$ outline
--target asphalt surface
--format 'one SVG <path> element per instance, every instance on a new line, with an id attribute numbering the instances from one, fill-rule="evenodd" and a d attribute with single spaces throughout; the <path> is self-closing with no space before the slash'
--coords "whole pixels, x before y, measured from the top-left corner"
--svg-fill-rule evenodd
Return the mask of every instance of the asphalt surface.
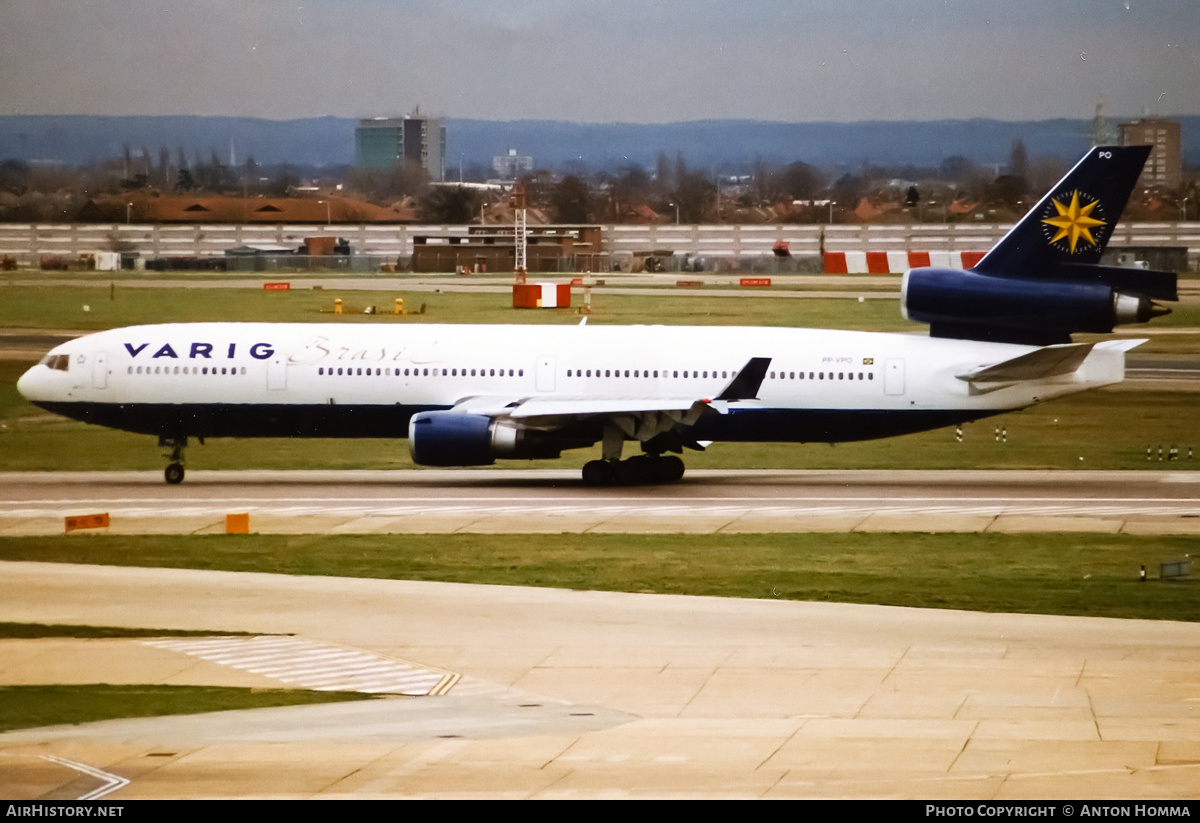
<path id="1" fill-rule="evenodd" d="M 208 533 L 225 531 L 225 514 L 249 512 L 251 531 L 266 533 L 562 533 L 566 532 L 705 533 L 891 531 L 1007 532 L 1066 531 L 1183 534 L 1200 533 L 1200 473 L 1188 471 L 1060 472 L 1002 471 L 692 471 L 674 486 L 586 488 L 573 471 L 509 470 L 414 470 L 406 471 L 195 471 L 179 486 L 166 485 L 158 472 L 21 472 L 0 474 L 0 535 L 62 534 L 66 517 L 95 513 L 110 514 L 109 533 Z"/>

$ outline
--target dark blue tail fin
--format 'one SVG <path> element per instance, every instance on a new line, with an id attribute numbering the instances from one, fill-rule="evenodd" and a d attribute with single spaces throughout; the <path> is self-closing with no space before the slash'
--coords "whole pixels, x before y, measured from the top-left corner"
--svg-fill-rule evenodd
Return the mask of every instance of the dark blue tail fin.
<path id="1" fill-rule="evenodd" d="M 1092 148 L 1062 180 L 993 248 L 985 256 L 972 270 L 979 273 L 1007 277 L 1041 278 L 1055 275 L 1064 264 L 1097 264 L 1114 228 L 1124 209 L 1150 151 L 1150 146 L 1100 146 Z"/>

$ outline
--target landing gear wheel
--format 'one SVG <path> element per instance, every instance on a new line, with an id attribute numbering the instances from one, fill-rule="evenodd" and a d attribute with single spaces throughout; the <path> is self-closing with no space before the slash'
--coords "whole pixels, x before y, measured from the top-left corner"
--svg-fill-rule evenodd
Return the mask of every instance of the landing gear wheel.
<path id="1" fill-rule="evenodd" d="M 184 478 L 184 467 L 178 463 L 171 463 L 166 468 L 164 472 L 165 481 L 169 484 L 176 485 L 181 483 Z"/>
<path id="2" fill-rule="evenodd" d="M 664 484 L 676 482 L 682 478 L 685 468 L 683 461 L 675 456 L 666 457 L 644 454 L 623 461 L 609 460 L 596 460 L 588 462 L 583 468 L 582 477 L 584 484 L 590 486 L 610 486 L 614 485 L 631 486 Z"/>
<path id="3" fill-rule="evenodd" d="M 658 477 L 664 482 L 671 483 L 679 481 L 683 477 L 685 470 L 685 464 L 681 458 L 673 456 L 659 457 L 659 473 Z"/>
<path id="4" fill-rule="evenodd" d="M 615 478 L 615 467 L 611 462 L 600 460 L 593 460 L 585 464 L 582 471 L 582 478 L 585 485 L 594 486 L 610 485 Z"/>
<path id="5" fill-rule="evenodd" d="M 616 480 L 620 485 L 629 486 L 641 485 L 652 481 L 653 474 L 652 469 L 653 465 L 652 459 L 645 456 L 638 456 L 620 462 L 617 467 Z"/>

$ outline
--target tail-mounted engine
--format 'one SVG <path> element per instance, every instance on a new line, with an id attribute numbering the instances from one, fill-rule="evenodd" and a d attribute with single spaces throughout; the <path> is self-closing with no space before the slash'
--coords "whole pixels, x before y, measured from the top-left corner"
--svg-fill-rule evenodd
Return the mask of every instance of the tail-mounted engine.
<path id="1" fill-rule="evenodd" d="M 971 271 L 920 267 L 906 272 L 902 285 L 901 310 L 906 319 L 929 324 L 931 336 L 1041 345 L 1069 342 L 1072 332 L 1109 333 L 1118 325 L 1146 322 L 1171 310 L 1156 303 L 1154 299 L 1176 300 L 1175 274 L 1097 266 L 1064 267 L 1064 272 L 1079 271 L 1072 279 L 1034 279 L 994 276 Z M 1135 276 L 1139 282 L 1116 285 L 1105 280 L 1123 281 Z"/>

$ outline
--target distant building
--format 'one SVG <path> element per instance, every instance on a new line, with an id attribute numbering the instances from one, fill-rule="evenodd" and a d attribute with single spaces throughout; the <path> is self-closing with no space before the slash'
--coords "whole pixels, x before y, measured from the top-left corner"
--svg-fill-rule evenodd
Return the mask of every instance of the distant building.
<path id="1" fill-rule="evenodd" d="M 440 118 L 427 118 L 415 113 L 403 118 L 379 118 L 360 120 L 355 130 L 355 166 L 364 169 L 393 169 L 407 162 L 419 165 L 436 181 L 445 181 L 446 131 Z"/>
<path id="2" fill-rule="evenodd" d="M 416 212 L 410 204 L 399 203 L 391 207 L 377 206 L 369 202 L 350 197 L 302 198 L 252 198 L 217 195 L 196 196 L 176 195 L 153 196 L 142 192 L 91 200 L 82 207 L 78 218 L 82 222 L 134 222 L 188 224 L 192 223 L 291 224 L 330 224 L 349 223 L 394 224 L 416 222 Z"/>
<path id="3" fill-rule="evenodd" d="M 516 149 L 509 149 L 507 154 L 493 157 L 493 170 L 501 180 L 516 180 L 523 175 L 533 172 L 533 157 L 518 155 Z"/>
<path id="4" fill-rule="evenodd" d="M 1153 147 L 1137 184 L 1143 189 L 1157 187 L 1172 189 L 1178 188 L 1182 181 L 1181 131 L 1179 122 L 1160 118 L 1142 118 L 1133 122 L 1119 124 L 1120 144 L 1124 146 L 1148 145 Z"/>

